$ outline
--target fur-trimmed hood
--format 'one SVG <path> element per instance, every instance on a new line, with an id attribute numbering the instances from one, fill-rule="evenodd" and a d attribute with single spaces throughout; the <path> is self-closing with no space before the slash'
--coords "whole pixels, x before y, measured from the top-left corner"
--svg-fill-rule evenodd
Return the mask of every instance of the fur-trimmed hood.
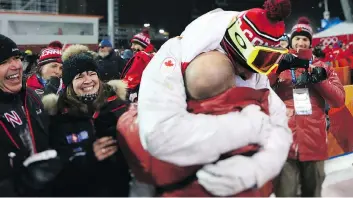
<path id="1" fill-rule="evenodd" d="M 62 56 L 62 60 L 63 62 L 69 59 L 71 56 L 86 52 L 91 54 L 93 57 L 93 58 L 97 59 L 98 57 L 98 53 L 95 52 L 88 49 L 90 48 L 86 47 L 88 46 L 77 44 L 69 46 L 67 49 L 66 49 L 63 51 Z"/>
<path id="2" fill-rule="evenodd" d="M 50 115 L 56 115 L 58 111 L 58 107 L 57 102 L 58 104 L 59 95 L 53 94 L 48 94 L 43 97 L 42 100 L 44 107 L 44 108 L 48 113 Z M 112 80 L 106 83 L 106 84 L 110 86 L 115 92 L 118 98 L 122 100 L 126 100 L 127 90 L 127 84 L 121 80 Z"/>

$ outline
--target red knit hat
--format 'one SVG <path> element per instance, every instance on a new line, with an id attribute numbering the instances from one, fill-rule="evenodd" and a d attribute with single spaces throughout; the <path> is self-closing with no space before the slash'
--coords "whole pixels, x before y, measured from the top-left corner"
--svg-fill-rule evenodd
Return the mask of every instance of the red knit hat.
<path id="1" fill-rule="evenodd" d="M 139 44 L 143 47 L 145 48 L 149 45 L 151 44 L 150 37 L 148 29 L 143 29 L 143 31 L 141 33 L 137 34 L 131 39 L 131 43 L 135 43 Z"/>
<path id="2" fill-rule="evenodd" d="M 295 36 L 304 36 L 308 38 L 309 38 L 310 42 L 312 41 L 313 31 L 311 26 L 310 25 L 310 20 L 306 17 L 300 17 L 298 20 L 297 24 L 293 26 L 293 27 L 290 33 L 291 34 L 291 38 L 290 42 Z"/>
<path id="3" fill-rule="evenodd" d="M 63 46 L 63 44 L 59 41 L 51 41 L 53 42 L 49 43 L 48 47 L 53 48 L 60 48 L 60 50 Z"/>
<path id="4" fill-rule="evenodd" d="M 62 58 L 61 60 L 62 53 L 61 49 L 57 48 L 53 48 L 49 47 L 50 48 L 47 48 L 42 51 L 38 61 L 38 66 L 42 66 L 49 63 L 53 62 L 62 63 Z"/>
<path id="5" fill-rule="evenodd" d="M 291 12 L 291 5 L 289 0 L 267 0 L 264 5 L 264 9 L 257 8 L 251 9 L 245 12 L 238 17 L 241 22 L 241 28 L 244 33 L 251 42 L 255 45 L 264 45 L 275 46 L 279 44 L 280 38 L 284 35 L 285 29 L 284 18 L 288 17 Z"/>
<path id="6" fill-rule="evenodd" d="M 221 43 L 221 45 L 227 52 L 233 62 L 239 62 L 243 65 L 246 65 L 246 61 L 244 57 L 240 53 L 235 44 L 236 41 L 232 40 L 233 35 L 229 31 L 232 25 L 236 23 L 240 24 L 240 29 L 249 41 L 255 46 L 278 46 L 281 38 L 285 32 L 285 28 L 284 19 L 290 15 L 291 11 L 291 5 L 290 0 L 267 0 L 264 5 L 264 9 L 258 8 L 251 9 L 243 12 L 232 22 L 230 27 L 227 31 Z"/>

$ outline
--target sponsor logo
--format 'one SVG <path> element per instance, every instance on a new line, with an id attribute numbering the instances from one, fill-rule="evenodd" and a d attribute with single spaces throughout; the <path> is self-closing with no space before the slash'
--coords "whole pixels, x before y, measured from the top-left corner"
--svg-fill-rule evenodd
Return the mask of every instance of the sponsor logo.
<path id="1" fill-rule="evenodd" d="M 89 138 L 88 133 L 87 131 L 82 131 L 77 134 L 73 134 L 66 136 L 67 142 L 70 144 L 80 143 L 81 142 L 88 139 Z"/>
<path id="2" fill-rule="evenodd" d="M 14 127 L 17 125 L 21 126 L 23 123 L 23 122 L 19 116 L 15 111 L 11 111 L 11 115 L 10 113 L 4 113 L 4 115 L 8 122 L 12 124 L 13 128 Z"/>
<path id="3" fill-rule="evenodd" d="M 41 55 L 41 56 L 54 55 L 58 54 L 62 54 L 61 50 L 57 49 L 47 49 L 43 51 Z"/>

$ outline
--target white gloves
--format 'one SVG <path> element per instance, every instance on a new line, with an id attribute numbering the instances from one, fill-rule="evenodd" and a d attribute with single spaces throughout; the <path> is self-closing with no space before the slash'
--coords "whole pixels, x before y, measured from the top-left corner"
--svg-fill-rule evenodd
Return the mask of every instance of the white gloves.
<path id="1" fill-rule="evenodd" d="M 39 162 L 45 161 L 53 159 L 55 159 L 58 155 L 56 150 L 48 150 L 32 155 L 26 159 L 23 163 L 24 166 L 27 167 L 32 164 Z"/>
<path id="2" fill-rule="evenodd" d="M 256 178 L 256 171 L 257 167 L 252 158 L 243 156 L 237 155 L 224 160 L 220 161 L 215 164 L 206 165 L 202 169 L 197 172 L 198 183 L 204 187 L 207 191 L 216 196 L 229 196 L 234 195 L 251 188 L 256 187 L 257 183 Z"/>
<path id="3" fill-rule="evenodd" d="M 265 144 L 264 140 L 266 140 L 269 133 L 265 130 L 263 130 L 264 126 L 268 125 L 270 122 L 270 116 L 269 116 L 260 110 L 262 109 L 257 105 L 250 105 L 246 107 L 241 111 L 242 116 L 243 115 L 252 118 L 252 127 L 254 132 L 251 133 L 253 133 L 251 138 L 252 142 L 250 143 L 258 144 L 262 146 Z"/>
<path id="4" fill-rule="evenodd" d="M 197 172 L 198 182 L 208 191 L 214 195 L 219 196 L 231 196 L 255 187 L 262 187 L 265 183 L 269 181 L 279 174 L 287 158 L 290 146 L 292 142 L 292 134 L 287 124 L 283 126 L 276 124 L 271 124 L 276 122 L 275 118 L 270 119 L 267 115 L 260 111 L 260 107 L 254 105 L 250 105 L 243 109 L 242 114 L 248 116 L 254 117 L 254 124 L 259 124 L 255 120 L 260 120 L 262 124 L 257 136 L 254 140 L 254 142 L 262 146 L 262 149 L 251 157 L 239 156 L 233 156 L 227 159 L 218 162 L 214 164 L 207 165 Z M 256 132 L 257 128 L 254 129 Z"/>

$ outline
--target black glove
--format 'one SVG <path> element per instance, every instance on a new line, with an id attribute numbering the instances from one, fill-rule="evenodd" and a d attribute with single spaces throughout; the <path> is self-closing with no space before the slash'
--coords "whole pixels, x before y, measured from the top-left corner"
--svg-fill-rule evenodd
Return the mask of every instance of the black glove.
<path id="1" fill-rule="evenodd" d="M 39 190 L 44 189 L 51 184 L 61 171 L 63 167 L 61 160 L 59 159 L 55 150 L 49 150 L 39 153 L 35 154 L 29 157 L 24 161 L 22 166 L 19 172 L 19 179 L 20 189 L 24 194 L 28 194 L 28 192 L 33 192 Z"/>
<path id="2" fill-rule="evenodd" d="M 328 77 L 327 73 L 325 69 L 321 67 L 316 67 L 312 69 L 311 76 L 311 83 L 313 83 L 313 84 L 321 82 L 327 79 Z"/>
<path id="3" fill-rule="evenodd" d="M 301 86 L 305 85 L 310 84 L 311 80 L 311 76 L 309 72 L 308 71 L 304 71 L 302 74 L 297 77 L 296 82 L 296 86 Z"/>
<path id="4" fill-rule="evenodd" d="M 317 48 L 316 46 L 313 50 L 313 55 L 317 57 L 318 58 L 325 58 L 325 54 L 321 49 L 321 48 L 317 46 Z"/>
<path id="5" fill-rule="evenodd" d="M 309 60 L 300 59 L 292 54 L 289 53 L 284 55 L 280 62 L 276 73 L 279 74 L 284 71 L 287 70 L 291 69 L 304 68 L 308 68 L 309 66 Z"/>
<path id="6" fill-rule="evenodd" d="M 327 79 L 328 78 L 327 73 L 325 69 L 321 67 L 317 67 L 313 68 L 311 73 L 308 73 L 308 71 L 303 72 L 300 76 L 298 76 L 296 85 L 299 86 L 311 84 L 315 84 L 323 81 Z"/>
<path id="7" fill-rule="evenodd" d="M 52 93 L 56 94 L 58 91 L 60 87 L 60 78 L 55 76 L 52 76 L 47 82 L 47 83 L 44 89 L 44 95 L 50 94 Z"/>

